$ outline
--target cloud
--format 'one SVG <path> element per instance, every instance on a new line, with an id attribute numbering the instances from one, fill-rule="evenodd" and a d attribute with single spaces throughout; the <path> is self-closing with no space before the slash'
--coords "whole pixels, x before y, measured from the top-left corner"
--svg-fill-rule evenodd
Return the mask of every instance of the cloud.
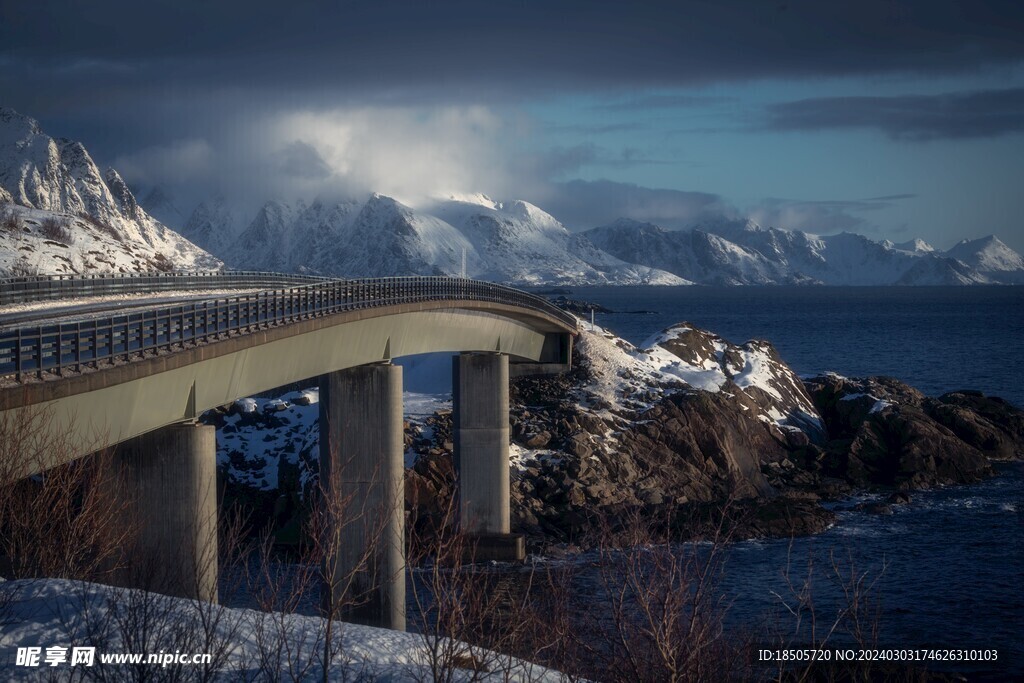
<path id="1" fill-rule="evenodd" d="M 858 128 L 879 130 L 893 139 L 917 141 L 994 137 L 1024 131 L 1024 88 L 949 93 L 937 95 L 869 96 L 814 98 L 768 105 L 764 127 L 782 131 Z"/>
<path id="2" fill-rule="evenodd" d="M 553 133 L 572 133 L 586 135 L 601 135 L 613 133 L 641 131 L 649 128 L 646 124 L 638 122 L 615 122 L 617 123 L 599 124 L 565 124 L 551 125 L 547 126 L 546 131 Z"/>
<path id="3" fill-rule="evenodd" d="M 135 187 L 160 185 L 187 203 L 195 203 L 214 194 L 223 194 L 248 210 L 269 199 L 299 199 L 352 197 L 377 191 L 409 203 L 453 192 L 484 192 L 511 196 L 524 186 L 517 178 L 540 178 L 541 159 L 521 145 L 520 121 L 498 116 L 491 108 L 473 106 L 443 107 L 371 107 L 266 111 L 233 125 L 218 129 L 211 142 L 187 140 L 116 157 L 114 164 Z"/>
<path id="4" fill-rule="evenodd" d="M 284 145 L 280 153 L 281 158 L 280 169 L 286 174 L 296 177 L 307 179 L 321 179 L 329 178 L 334 172 L 321 156 L 316 147 L 306 142 L 295 140 Z"/>
<path id="5" fill-rule="evenodd" d="M 590 143 L 584 143 L 576 145 L 551 147 L 536 158 L 534 174 L 539 173 L 545 178 L 555 179 L 579 172 L 584 168 L 628 168 L 649 165 L 670 165 L 680 163 L 677 159 L 660 158 L 647 151 L 632 147 L 626 147 L 616 150 Z"/>
<path id="6" fill-rule="evenodd" d="M 1020 32 L 1024 10 L 1018 1 L 958 2 L 951 0 L 864 0 L 854 3 L 789 0 L 784 3 L 743 0 L 726 2 L 662 0 L 630 4 L 573 0 L 527 3 L 481 3 L 470 0 L 445 0 L 428 4 L 386 0 L 369 3 L 229 2 L 111 0 L 103 3 L 69 3 L 64 0 L 36 0 L 31 3 L 4 3 L 0 9 L 0 53 L 6 62 L 0 88 L 17 108 L 30 99 L 41 104 L 32 111 L 42 116 L 68 100 L 129 103 L 143 95 L 162 98 L 191 97 L 225 88 L 247 91 L 254 99 L 327 95 L 349 103 L 400 104 L 404 101 L 517 101 L 528 94 L 680 87 L 756 79 L 846 76 L 899 72 L 925 74 L 971 73 L 984 66 L 1019 64 L 1024 57 Z M 685 102 L 670 96 L 618 106 L 680 106 Z"/>
<path id="7" fill-rule="evenodd" d="M 133 185 L 176 185 L 208 179 L 214 168 L 215 161 L 213 147 L 204 139 L 186 139 L 176 141 L 166 145 L 146 147 L 138 151 L 116 157 L 112 165 Z"/>
<path id="8" fill-rule="evenodd" d="M 593 108 L 598 110 L 627 112 L 634 111 L 646 111 L 654 109 L 666 109 L 698 107 L 729 102 L 734 98 L 661 93 L 663 94 L 649 94 L 635 96 L 629 99 L 597 105 Z"/>
<path id="9" fill-rule="evenodd" d="M 620 217 L 655 223 L 671 229 L 689 226 L 705 217 L 723 215 L 733 216 L 736 212 L 716 194 L 644 187 L 639 185 L 603 180 L 592 181 L 573 180 L 566 182 L 550 184 L 539 196 L 526 198 L 537 203 L 573 230 L 586 229 L 606 224 Z"/>
<path id="10" fill-rule="evenodd" d="M 775 198 L 764 199 L 746 210 L 746 217 L 761 225 L 821 234 L 830 234 L 843 231 L 878 232 L 879 228 L 860 213 L 881 211 L 890 208 L 897 202 L 915 198 L 915 194 L 894 194 L 886 196 L 855 200 L 798 200 Z"/>

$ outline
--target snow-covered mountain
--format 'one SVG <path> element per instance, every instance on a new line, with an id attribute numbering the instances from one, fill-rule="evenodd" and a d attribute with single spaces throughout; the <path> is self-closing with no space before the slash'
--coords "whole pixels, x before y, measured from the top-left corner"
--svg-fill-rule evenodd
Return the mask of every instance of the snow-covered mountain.
<path id="1" fill-rule="evenodd" d="M 832 285 L 885 285 L 982 284 L 1024 282 L 1024 258 L 994 237 L 962 243 L 945 253 L 938 252 L 922 240 L 916 239 L 905 243 L 877 242 L 861 235 L 846 232 L 827 236 L 762 227 L 751 221 L 718 220 L 705 223 L 685 231 L 668 230 L 652 224 L 621 219 L 609 225 L 582 233 L 597 247 L 625 261 L 656 267 L 703 284 L 773 284 L 814 283 Z"/>
<path id="2" fill-rule="evenodd" d="M 221 267 L 221 262 L 149 215 L 139 204 L 121 176 L 113 169 L 101 172 L 81 143 L 45 135 L 36 121 L 9 109 L 0 109 L 0 272 L 8 274 L 153 271 L 176 269 L 212 269 Z"/>
<path id="3" fill-rule="evenodd" d="M 438 202 L 432 208 L 433 213 L 465 235 L 483 262 L 483 277 L 493 280 L 533 284 L 552 283 L 635 284 L 691 284 L 683 278 L 679 278 L 648 264 L 640 265 L 624 261 L 595 247 L 585 236 L 571 234 L 558 220 L 535 205 L 519 200 L 502 203 L 480 195 L 476 202 L 464 198 Z"/>
<path id="4" fill-rule="evenodd" d="M 974 240 L 963 240 L 947 251 L 946 255 L 956 259 L 993 280 L 1003 282 L 1024 283 L 1024 258 L 993 235 Z"/>
<path id="5" fill-rule="evenodd" d="M 298 271 L 337 276 L 372 277 L 407 275 L 461 275 L 464 265 L 468 277 L 519 284 L 690 284 L 687 280 L 649 266 L 629 264 L 595 247 L 585 236 L 572 234 L 555 218 L 533 205 L 519 200 L 503 204 L 479 195 L 436 201 L 425 209 L 414 208 L 379 193 L 360 200 L 297 202 L 267 201 L 257 212 L 255 218 L 242 229 L 222 198 L 203 202 L 190 217 L 182 233 L 221 258 L 231 267 L 242 269 Z"/>

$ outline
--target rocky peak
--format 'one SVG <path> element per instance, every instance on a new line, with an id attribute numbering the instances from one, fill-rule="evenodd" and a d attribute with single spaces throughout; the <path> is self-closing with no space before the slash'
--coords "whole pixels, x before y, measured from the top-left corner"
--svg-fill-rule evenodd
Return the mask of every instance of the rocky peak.
<path id="1" fill-rule="evenodd" d="M 133 220 L 138 220 L 140 213 L 140 208 L 133 193 L 118 172 L 112 168 L 107 168 L 104 178 L 109 189 L 122 214 Z"/>
<path id="2" fill-rule="evenodd" d="M 0 147 L 10 144 L 23 144 L 34 136 L 41 135 L 41 130 L 39 124 L 35 119 L 25 116 L 10 108 L 0 107 Z"/>
<path id="3" fill-rule="evenodd" d="M 645 342 L 644 347 L 651 353 L 656 346 L 683 362 L 670 364 L 665 367 L 667 372 L 675 373 L 682 379 L 701 388 L 726 391 L 725 386 L 742 394 L 757 407 L 760 419 L 786 429 L 794 429 L 804 432 L 812 442 L 822 443 L 825 437 L 824 425 L 818 411 L 799 378 L 785 363 L 771 343 L 755 339 L 740 345 L 732 344 L 719 336 L 686 323 L 682 323 L 666 329 Z"/>

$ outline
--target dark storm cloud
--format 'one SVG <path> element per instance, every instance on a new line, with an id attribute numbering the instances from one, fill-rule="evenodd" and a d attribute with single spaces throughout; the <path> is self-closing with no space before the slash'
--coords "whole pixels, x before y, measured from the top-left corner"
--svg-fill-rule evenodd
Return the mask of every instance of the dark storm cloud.
<path id="1" fill-rule="evenodd" d="M 869 74 L 896 70 L 937 73 L 971 70 L 983 65 L 1014 63 L 1024 58 L 1022 7 L 1016 0 L 985 2 L 867 0 L 855 3 L 788 0 L 782 4 L 759 0 L 627 3 L 598 0 L 492 3 L 465 0 L 415 3 L 396 1 L 322 3 L 309 0 L 236 2 L 125 1 L 70 3 L 65 0 L 40 0 L 0 4 L 0 57 L 5 60 L 0 86 L 24 109 L 29 99 L 52 110 L 58 102 L 81 103 L 89 97 L 112 106 L 141 105 L 145 98 L 182 97 L 225 86 L 278 99 L 313 90 L 336 97 L 423 98 L 439 92 L 448 98 L 519 97 L 526 91 L 551 91 L 556 88 L 669 87 L 738 79 Z"/>
<path id="2" fill-rule="evenodd" d="M 591 181 L 574 180 L 555 184 L 549 189 L 550 194 L 537 199 L 540 205 L 571 229 L 580 230 L 606 224 L 620 217 L 650 222 L 670 228 L 686 227 L 707 216 L 734 215 L 734 211 L 716 194 L 652 188 L 606 180 Z"/>
<path id="3" fill-rule="evenodd" d="M 769 105 L 765 127 L 781 131 L 859 128 L 879 130 L 894 139 L 922 141 L 944 139 L 984 138 L 1024 131 L 1024 87 L 948 94 L 877 97 L 868 96 L 816 98 Z"/>

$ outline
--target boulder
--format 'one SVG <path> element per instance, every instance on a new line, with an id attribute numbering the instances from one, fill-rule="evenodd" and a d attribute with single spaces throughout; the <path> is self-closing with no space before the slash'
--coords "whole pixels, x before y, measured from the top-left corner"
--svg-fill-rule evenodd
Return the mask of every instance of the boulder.
<path id="1" fill-rule="evenodd" d="M 993 459 L 1024 459 L 1024 412 L 1001 398 L 984 396 L 981 392 L 959 391 L 945 394 L 926 405 L 926 410 L 931 417 L 952 431 L 961 439 Z"/>
<path id="2" fill-rule="evenodd" d="M 688 498 L 695 501 L 724 500 L 727 496 L 754 497 L 772 493 L 772 489 L 761 472 L 761 461 L 767 457 L 782 459 L 785 449 L 771 434 L 762 421 L 756 419 L 723 393 L 687 392 L 667 397 L 643 414 L 638 422 L 622 434 L 620 449 L 622 456 L 635 463 L 635 470 L 648 478 L 657 478 L 663 491 L 685 491 Z"/>
<path id="3" fill-rule="evenodd" d="M 892 409 L 870 415 L 862 424 L 847 449 L 847 457 L 841 460 L 845 466 L 845 471 L 836 473 L 843 475 L 852 483 L 859 486 L 886 486 L 907 489 L 974 482 L 992 474 L 992 467 L 982 452 L 960 439 L 951 431 L 929 417 L 921 409 L 909 406 L 896 406 Z"/>

